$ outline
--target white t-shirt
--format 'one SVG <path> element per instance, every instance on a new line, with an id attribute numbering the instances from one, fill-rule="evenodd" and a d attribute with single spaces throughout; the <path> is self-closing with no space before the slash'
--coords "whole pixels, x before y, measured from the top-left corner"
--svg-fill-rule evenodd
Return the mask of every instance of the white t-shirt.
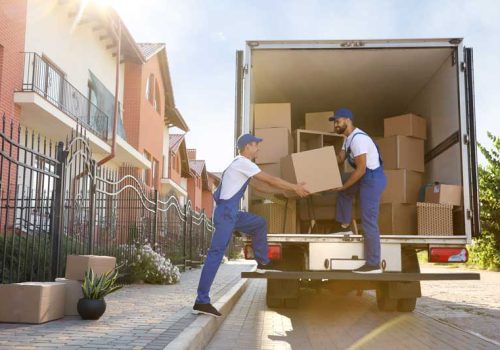
<path id="1" fill-rule="evenodd" d="M 349 156 L 346 150 L 350 147 L 352 152 L 352 156 L 356 157 L 363 154 L 366 154 L 366 164 L 367 168 L 372 170 L 378 168 L 380 165 L 379 158 L 379 154 L 376 146 L 373 140 L 369 136 L 364 134 L 358 135 L 353 140 L 353 136 L 358 133 L 365 133 L 358 128 L 355 128 L 351 134 L 345 139 L 342 148 L 346 153 L 347 158 Z"/>
<path id="2" fill-rule="evenodd" d="M 249 159 L 243 156 L 239 155 L 233 161 L 225 171 L 223 175 L 221 192 L 220 199 L 226 200 L 232 198 L 242 187 L 247 180 L 262 171 L 258 166 Z"/>

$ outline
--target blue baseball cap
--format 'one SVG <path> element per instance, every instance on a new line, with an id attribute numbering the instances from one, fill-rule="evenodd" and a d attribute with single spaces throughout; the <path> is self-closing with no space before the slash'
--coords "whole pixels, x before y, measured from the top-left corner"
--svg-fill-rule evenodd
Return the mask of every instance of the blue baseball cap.
<path id="1" fill-rule="evenodd" d="M 333 115 L 329 117 L 329 121 L 333 121 L 340 118 L 346 118 L 352 120 L 353 120 L 353 114 L 351 110 L 347 108 L 339 108 L 339 109 L 335 111 Z"/>
<path id="2" fill-rule="evenodd" d="M 255 137 L 254 135 L 247 133 L 248 134 L 244 134 L 240 135 L 237 141 L 237 145 L 238 149 L 242 149 L 248 144 L 252 142 L 256 142 L 258 143 L 263 141 L 263 139 L 261 138 Z"/>

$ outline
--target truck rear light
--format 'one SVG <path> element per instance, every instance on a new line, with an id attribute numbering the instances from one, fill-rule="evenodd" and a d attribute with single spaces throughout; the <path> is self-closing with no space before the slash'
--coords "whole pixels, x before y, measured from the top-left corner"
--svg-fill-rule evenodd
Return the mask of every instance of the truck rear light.
<path id="1" fill-rule="evenodd" d="M 282 257 L 282 252 L 281 245 L 277 244 L 272 244 L 268 246 L 268 258 L 271 260 L 280 260 Z M 255 259 L 255 257 L 253 249 L 251 245 L 247 243 L 244 247 L 244 253 L 245 259 Z"/>
<path id="2" fill-rule="evenodd" d="M 434 247 L 429 248 L 429 262 L 454 263 L 452 262 L 459 263 L 464 263 L 468 261 L 468 252 L 466 248 L 454 248 Z"/>

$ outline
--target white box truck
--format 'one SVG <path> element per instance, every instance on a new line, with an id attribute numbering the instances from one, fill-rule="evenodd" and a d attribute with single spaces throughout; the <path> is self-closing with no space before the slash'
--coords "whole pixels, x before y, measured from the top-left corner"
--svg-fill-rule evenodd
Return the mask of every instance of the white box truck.
<path id="1" fill-rule="evenodd" d="M 435 235 L 395 234 L 381 236 L 382 259 L 385 272 L 381 274 L 357 274 L 349 271 L 363 260 L 363 236 L 339 233 L 315 234 L 282 232 L 268 235 L 270 254 L 281 271 L 262 274 L 251 272 L 241 274 L 246 278 L 267 278 L 267 303 L 269 307 L 297 306 L 299 288 L 302 284 L 325 285 L 340 293 L 352 290 L 376 290 L 378 308 L 385 311 L 394 310 L 409 312 L 414 310 L 417 298 L 421 296 L 420 280 L 479 279 L 479 274 L 472 273 L 421 274 L 416 252 L 426 250 L 430 261 L 449 261 L 464 262 L 467 258 L 466 244 L 471 243 L 471 238 L 480 234 L 478 192 L 476 136 L 474 108 L 473 64 L 472 49 L 464 47 L 462 38 L 446 39 L 287 41 L 248 41 L 244 52 L 238 50 L 236 58 L 237 63 L 235 136 L 253 130 L 253 104 L 291 102 L 292 129 L 300 128 L 308 111 L 327 111 L 343 106 L 354 110 L 356 125 L 373 136 L 383 135 L 383 118 L 413 112 L 426 118 L 428 134 L 425 144 L 425 169 L 424 178 L 426 182 L 438 180 L 443 183 L 461 184 L 463 189 L 463 202 L 462 233 L 447 236 L 435 231 Z M 245 241 L 246 258 L 252 258 L 249 241 Z M 247 211 L 250 198 L 246 195 L 241 208 Z"/>

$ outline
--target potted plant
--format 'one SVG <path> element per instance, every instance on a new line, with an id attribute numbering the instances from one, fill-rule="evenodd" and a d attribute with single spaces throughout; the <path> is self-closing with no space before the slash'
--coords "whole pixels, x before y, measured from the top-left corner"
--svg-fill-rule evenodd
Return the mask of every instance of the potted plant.
<path id="1" fill-rule="evenodd" d="M 106 304 L 104 298 L 107 295 L 123 287 L 121 285 L 117 285 L 116 281 L 118 277 L 118 272 L 116 267 L 115 269 L 111 271 L 98 276 L 97 277 L 92 269 L 90 269 L 85 273 L 85 277 L 82 284 L 82 289 L 84 297 L 79 300 L 77 306 L 77 311 L 83 319 L 90 320 L 97 320 L 102 316 L 106 309 Z"/>

